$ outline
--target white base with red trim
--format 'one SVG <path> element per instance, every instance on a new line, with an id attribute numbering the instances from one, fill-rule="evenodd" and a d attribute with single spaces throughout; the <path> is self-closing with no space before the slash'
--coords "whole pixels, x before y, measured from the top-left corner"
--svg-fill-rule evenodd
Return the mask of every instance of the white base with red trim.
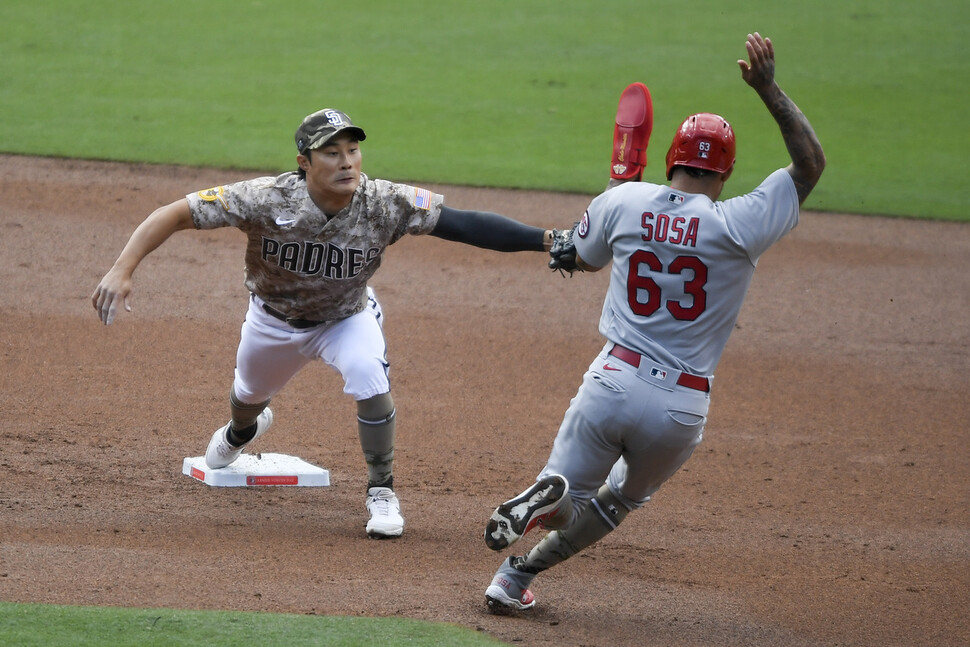
<path id="1" fill-rule="evenodd" d="M 211 486 L 230 487 L 263 486 L 304 486 L 317 487 L 330 485 L 329 471 L 309 463 L 297 457 L 282 454 L 270 453 L 249 454 L 244 453 L 229 466 L 217 469 L 208 468 L 205 463 L 204 456 L 186 457 L 183 461 L 182 473 Z"/>

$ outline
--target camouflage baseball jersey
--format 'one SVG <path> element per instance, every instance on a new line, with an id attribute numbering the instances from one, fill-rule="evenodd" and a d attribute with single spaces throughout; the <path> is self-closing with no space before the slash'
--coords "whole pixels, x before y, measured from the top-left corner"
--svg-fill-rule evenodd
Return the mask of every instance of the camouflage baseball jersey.
<path id="1" fill-rule="evenodd" d="M 306 183 L 295 171 L 275 177 L 263 177 L 208 189 L 187 195 L 195 227 L 203 230 L 231 226 L 246 232 L 248 239 L 245 261 L 245 286 L 268 304 L 290 317 L 321 321 L 343 319 L 362 310 L 367 282 L 380 266 L 385 248 L 407 234 L 426 234 L 433 230 L 439 218 L 444 197 L 424 189 L 368 177 L 362 173 L 360 183 L 349 205 L 334 216 L 328 217 L 317 207 L 308 194 Z"/>

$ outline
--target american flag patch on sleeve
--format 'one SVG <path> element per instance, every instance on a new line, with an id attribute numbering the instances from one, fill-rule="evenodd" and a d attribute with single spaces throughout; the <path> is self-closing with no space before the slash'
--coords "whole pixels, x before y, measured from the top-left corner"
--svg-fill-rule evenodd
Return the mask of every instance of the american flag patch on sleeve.
<path id="1" fill-rule="evenodd" d="M 430 209 L 432 193 L 428 190 L 420 188 L 415 188 L 415 194 L 413 198 L 413 206 L 426 210 Z"/>

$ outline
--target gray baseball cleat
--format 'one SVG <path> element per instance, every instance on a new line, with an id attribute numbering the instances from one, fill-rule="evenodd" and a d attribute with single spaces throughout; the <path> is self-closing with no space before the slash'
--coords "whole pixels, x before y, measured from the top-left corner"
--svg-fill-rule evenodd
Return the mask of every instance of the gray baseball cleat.
<path id="1" fill-rule="evenodd" d="M 244 448 L 266 432 L 273 423 L 273 413 L 268 406 L 257 416 L 257 431 L 251 440 L 237 447 L 228 442 L 227 435 L 230 423 L 220 428 L 213 434 L 205 454 L 205 464 L 212 469 L 216 469 L 228 466 L 240 456 Z"/>
<path id="2" fill-rule="evenodd" d="M 545 521 L 557 512 L 568 495 L 568 482 L 562 475 L 550 474 L 540 479 L 529 488 L 516 497 L 507 501 L 496 508 L 486 526 L 484 537 L 486 545 L 491 549 L 497 551 L 508 547 L 537 525 L 542 527 Z"/>
<path id="3" fill-rule="evenodd" d="M 509 557 L 498 570 L 486 590 L 485 595 L 486 604 L 490 612 L 499 614 L 530 609 L 535 605 L 535 598 L 528 586 L 535 576 L 518 570 L 513 564 L 522 557 Z"/>

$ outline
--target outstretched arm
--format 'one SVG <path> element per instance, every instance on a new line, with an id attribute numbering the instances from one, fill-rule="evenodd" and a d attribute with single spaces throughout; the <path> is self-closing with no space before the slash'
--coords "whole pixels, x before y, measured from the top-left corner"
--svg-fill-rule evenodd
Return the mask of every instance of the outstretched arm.
<path id="1" fill-rule="evenodd" d="M 774 80 L 775 65 L 773 43 L 756 32 L 747 36 L 746 48 L 750 61 L 738 60 L 743 80 L 756 91 L 779 126 L 792 162 L 786 169 L 795 183 L 799 204 L 803 203 L 818 181 L 825 166 L 825 157 L 820 143 L 809 121 L 790 98 L 780 88 Z"/>
<path id="2" fill-rule="evenodd" d="M 131 310 L 128 299 L 132 289 L 132 276 L 139 263 L 177 231 L 194 227 L 187 199 L 182 199 L 154 211 L 137 227 L 112 267 L 102 279 L 92 295 L 92 305 L 105 325 L 111 324 L 116 314 L 118 306 L 122 304 L 126 312 Z"/>
<path id="3" fill-rule="evenodd" d="M 455 209 L 445 206 L 431 235 L 453 241 L 502 252 L 527 251 L 542 251 L 548 249 L 552 241 L 552 231 L 530 226 L 496 213 Z"/>

